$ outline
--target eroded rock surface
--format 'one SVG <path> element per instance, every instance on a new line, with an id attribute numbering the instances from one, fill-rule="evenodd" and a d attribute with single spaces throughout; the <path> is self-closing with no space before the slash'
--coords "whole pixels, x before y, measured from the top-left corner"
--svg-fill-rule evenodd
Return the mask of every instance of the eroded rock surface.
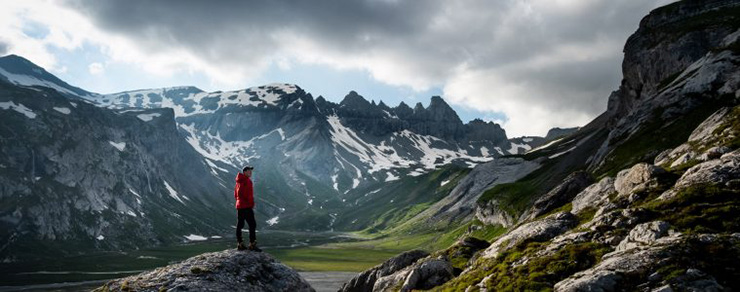
<path id="1" fill-rule="evenodd" d="M 315 291 L 312 287 L 293 269 L 277 261 L 266 253 L 248 252 L 232 249 L 219 252 L 207 253 L 190 258 L 182 262 L 132 276 L 111 281 L 95 291 L 258 291 Z"/>

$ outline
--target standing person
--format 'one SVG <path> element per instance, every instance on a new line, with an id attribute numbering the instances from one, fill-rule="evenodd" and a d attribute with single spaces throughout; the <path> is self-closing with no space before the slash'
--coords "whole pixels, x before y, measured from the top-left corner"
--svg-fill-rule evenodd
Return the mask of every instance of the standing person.
<path id="1" fill-rule="evenodd" d="M 251 179 L 253 167 L 251 166 L 245 166 L 242 170 L 242 172 L 237 174 L 236 179 L 236 183 L 234 191 L 234 195 L 236 202 L 237 215 L 238 219 L 236 229 L 236 235 L 238 244 L 236 249 L 241 250 L 247 249 L 254 251 L 262 251 L 257 247 L 256 240 L 256 236 L 255 231 L 256 227 L 256 223 L 253 210 L 255 203 L 254 204 L 253 184 Z M 248 247 L 245 246 L 242 239 L 242 229 L 244 226 L 244 221 L 246 221 L 249 227 L 249 237 L 250 243 Z"/>

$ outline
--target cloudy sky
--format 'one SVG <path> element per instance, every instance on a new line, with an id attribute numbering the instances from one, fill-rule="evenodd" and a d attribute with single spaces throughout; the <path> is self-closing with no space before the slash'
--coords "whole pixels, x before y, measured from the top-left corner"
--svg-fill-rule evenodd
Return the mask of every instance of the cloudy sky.
<path id="1" fill-rule="evenodd" d="M 673 1 L 669 0 L 460 0 L 383 0 L 363 1 L 321 0 L 207 1 L 173 0 L 86 1 L 0 0 L 0 55 L 17 54 L 27 58 L 72 84 L 94 92 L 109 93 L 142 88 L 193 85 L 208 91 L 240 89 L 275 82 L 295 83 L 314 95 L 338 102 L 352 89 L 370 100 L 382 100 L 392 106 L 402 101 L 412 105 L 418 102 L 427 105 L 432 95 L 441 95 L 457 110 L 463 121 L 480 118 L 501 123 L 510 137 L 525 135 L 544 135 L 550 127 L 582 126 L 606 109 L 607 95 L 618 86 L 621 76 L 622 48 L 628 36 L 636 30 L 640 19 L 654 8 Z"/>

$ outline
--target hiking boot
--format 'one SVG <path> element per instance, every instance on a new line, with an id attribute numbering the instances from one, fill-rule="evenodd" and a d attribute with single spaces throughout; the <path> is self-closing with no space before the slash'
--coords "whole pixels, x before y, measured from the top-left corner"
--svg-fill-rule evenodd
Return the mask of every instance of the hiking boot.
<path id="1" fill-rule="evenodd" d="M 257 246 L 256 241 L 252 242 L 251 242 L 248 248 L 250 251 L 261 252 L 262 250 L 258 247 Z"/>
<path id="2" fill-rule="evenodd" d="M 238 242 L 237 249 L 238 250 L 246 250 L 247 248 L 244 244 L 243 242 Z"/>

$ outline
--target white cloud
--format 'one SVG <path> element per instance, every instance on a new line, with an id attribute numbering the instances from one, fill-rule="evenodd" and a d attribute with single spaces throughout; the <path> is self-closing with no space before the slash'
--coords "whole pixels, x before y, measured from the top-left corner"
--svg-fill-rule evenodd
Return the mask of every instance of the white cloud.
<path id="1" fill-rule="evenodd" d="M 80 49 L 84 43 L 98 48 L 109 58 L 104 64 L 121 63 L 132 64 L 151 74 L 165 76 L 181 73 L 202 73 L 210 78 L 213 86 L 233 88 L 257 79 L 273 64 L 283 71 L 307 64 L 318 64 L 341 70 L 359 70 L 368 72 L 374 79 L 390 85 L 408 86 L 419 92 L 436 86 L 443 89 L 445 98 L 455 104 L 506 115 L 505 129 L 508 135 L 543 134 L 551 127 L 581 126 L 604 110 L 608 93 L 619 85 L 621 50 L 628 35 L 636 29 L 639 21 L 650 9 L 667 3 L 672 0 L 633 0 L 621 1 L 597 0 L 407 1 L 366 2 L 362 1 L 312 1 L 308 2 L 272 1 L 256 5 L 239 1 L 228 1 L 205 5 L 199 2 L 163 1 L 102 1 L 68 0 L 63 7 L 57 1 L 29 0 L 7 2 L 0 14 L 0 33 L 6 42 L 9 53 L 19 54 L 52 71 L 59 70 L 56 58 L 49 50 L 50 46 L 68 50 Z M 50 29 L 41 39 L 23 34 L 24 24 L 33 22 Z M 103 66 L 94 68 L 91 63 L 89 71 L 102 73 Z"/>
<path id="2" fill-rule="evenodd" d="M 90 74 L 95 75 L 103 74 L 105 71 L 103 64 L 96 62 L 95 63 L 91 63 L 88 67 L 88 70 Z"/>

